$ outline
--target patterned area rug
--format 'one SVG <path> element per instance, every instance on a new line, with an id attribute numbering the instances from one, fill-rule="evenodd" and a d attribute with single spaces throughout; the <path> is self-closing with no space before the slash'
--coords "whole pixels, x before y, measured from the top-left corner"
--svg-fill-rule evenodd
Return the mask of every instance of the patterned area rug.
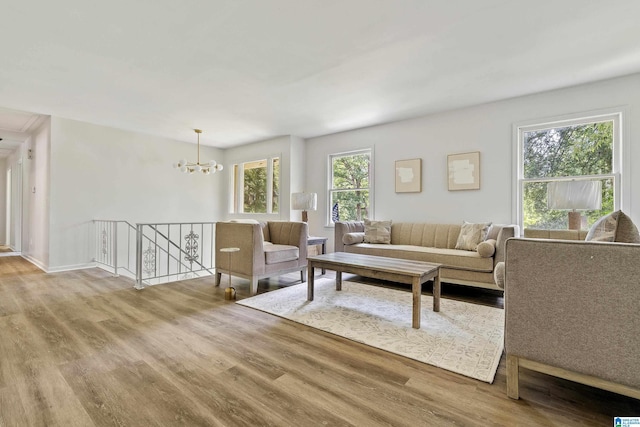
<path id="1" fill-rule="evenodd" d="M 411 328 L 412 310 L 412 296 L 410 292 L 351 282 L 343 282 L 343 291 L 335 292 L 335 281 L 322 279 L 315 282 L 315 297 L 313 302 L 307 302 L 307 283 L 281 289 L 238 301 L 238 304 L 253 308 L 378 348 L 489 383 L 493 382 L 503 349 L 504 321 L 504 310 L 441 298 L 441 311 L 437 313 L 432 312 L 432 296 L 422 295 L 421 330 Z"/>

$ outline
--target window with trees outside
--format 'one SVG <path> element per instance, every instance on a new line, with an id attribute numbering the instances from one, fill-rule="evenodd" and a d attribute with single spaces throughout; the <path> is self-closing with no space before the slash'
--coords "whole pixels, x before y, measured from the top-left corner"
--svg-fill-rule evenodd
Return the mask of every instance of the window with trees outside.
<path id="1" fill-rule="evenodd" d="M 279 157 L 270 157 L 270 158 L 240 163 L 233 166 L 233 200 L 232 213 L 278 213 L 280 200 L 280 161 Z"/>
<path id="2" fill-rule="evenodd" d="M 371 197 L 373 192 L 371 174 L 372 153 L 370 149 L 345 153 L 329 155 L 329 168 L 330 172 L 328 198 L 329 202 L 328 225 L 339 221 L 364 220 L 371 215 Z"/>
<path id="3" fill-rule="evenodd" d="M 518 128 L 520 161 L 518 169 L 519 178 L 518 193 L 520 226 L 525 228 L 568 229 L 568 212 L 572 210 L 570 206 L 582 205 L 580 229 L 587 229 L 599 218 L 619 208 L 620 135 L 620 114 L 610 115 L 528 126 Z M 594 202 L 579 201 L 579 196 L 565 189 L 574 188 L 590 188 L 593 196 L 588 198 Z M 562 187 L 566 190 L 555 190 Z"/>

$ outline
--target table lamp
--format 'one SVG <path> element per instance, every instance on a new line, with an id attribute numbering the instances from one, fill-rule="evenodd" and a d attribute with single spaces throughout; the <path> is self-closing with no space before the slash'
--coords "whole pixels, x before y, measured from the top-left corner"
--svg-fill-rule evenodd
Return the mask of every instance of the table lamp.
<path id="1" fill-rule="evenodd" d="M 601 210 L 602 189 L 602 185 L 601 181 L 586 180 L 574 180 L 572 181 L 556 181 L 547 183 L 547 205 L 549 209 L 565 210 L 569 211 L 568 215 L 569 229 L 574 230 L 581 230 L 581 214 L 579 210 Z"/>
<path id="2" fill-rule="evenodd" d="M 292 210 L 302 210 L 302 222 L 308 222 L 308 216 L 307 211 L 310 210 L 315 211 L 317 208 L 317 193 L 309 193 L 302 192 L 298 193 L 292 193 L 291 197 L 292 201 Z"/>

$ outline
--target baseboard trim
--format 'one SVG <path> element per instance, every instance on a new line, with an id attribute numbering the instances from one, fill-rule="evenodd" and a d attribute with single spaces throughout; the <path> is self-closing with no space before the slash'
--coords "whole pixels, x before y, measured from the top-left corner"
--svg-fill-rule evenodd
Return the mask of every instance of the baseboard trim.
<path id="1" fill-rule="evenodd" d="M 77 270 L 93 268 L 97 267 L 97 264 L 94 262 L 89 262 L 91 263 L 81 264 L 71 265 L 55 267 L 44 270 L 48 273 L 55 273 L 60 272 Z"/>
<path id="2" fill-rule="evenodd" d="M 42 263 L 38 260 L 29 255 L 25 254 L 21 254 L 21 257 L 25 259 L 40 269 L 45 272 L 47 272 L 47 266 Z"/>

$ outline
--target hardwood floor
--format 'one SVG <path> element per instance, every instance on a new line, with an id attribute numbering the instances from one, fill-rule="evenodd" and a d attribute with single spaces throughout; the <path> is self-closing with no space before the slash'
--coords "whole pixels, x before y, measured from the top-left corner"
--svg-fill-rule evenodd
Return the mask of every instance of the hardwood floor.
<path id="1" fill-rule="evenodd" d="M 46 275 L 20 257 L 0 257 L 0 426 L 82 426 L 105 425 L 142 426 L 202 425 L 211 426 L 306 426 L 317 425 L 370 426 L 467 425 L 526 426 L 613 425 L 613 416 L 640 416 L 640 401 L 532 372 L 521 373 L 521 400 L 514 401 L 506 397 L 504 356 L 493 384 L 488 384 L 366 346 L 224 300 L 224 288 L 213 287 L 213 277 L 133 290 L 131 280 L 113 277 L 99 268 Z M 444 284 L 443 296 L 501 307 L 503 298 L 498 294 Z M 298 274 L 260 282 L 260 292 L 297 283 Z M 248 281 L 233 280 L 239 298 L 247 297 Z"/>

